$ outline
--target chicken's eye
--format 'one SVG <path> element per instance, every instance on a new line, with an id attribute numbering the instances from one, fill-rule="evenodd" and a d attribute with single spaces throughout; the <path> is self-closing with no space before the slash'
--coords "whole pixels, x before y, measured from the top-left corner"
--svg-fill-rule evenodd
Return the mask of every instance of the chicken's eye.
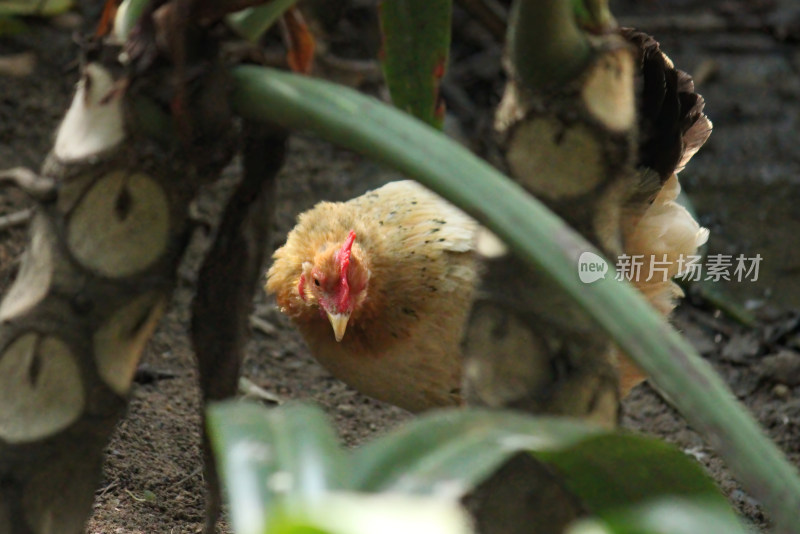
<path id="1" fill-rule="evenodd" d="M 320 282 L 319 279 L 315 278 L 314 277 L 314 281 L 315 285 L 319 287 L 320 286 Z"/>

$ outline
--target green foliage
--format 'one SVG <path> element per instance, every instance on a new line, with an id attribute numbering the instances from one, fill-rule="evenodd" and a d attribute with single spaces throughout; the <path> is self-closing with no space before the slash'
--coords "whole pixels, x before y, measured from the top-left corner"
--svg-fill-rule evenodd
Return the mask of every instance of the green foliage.
<path id="1" fill-rule="evenodd" d="M 311 132 L 341 147 L 349 148 L 402 171 L 456 204 L 495 232 L 523 261 L 544 272 L 589 313 L 672 400 L 686 419 L 711 442 L 720 445 L 718 451 L 751 493 L 765 504 L 779 523 L 793 524 L 800 501 L 800 480 L 795 469 L 758 426 L 706 361 L 628 284 L 615 281 L 610 275 L 589 285 L 581 283 L 577 275 L 577 259 L 583 251 L 597 252 L 590 244 L 521 187 L 447 137 L 406 114 L 365 95 L 336 84 L 261 67 L 240 66 L 233 69 L 234 89 L 231 102 L 236 113 L 250 120 L 273 122 L 290 129 Z"/>
<path id="2" fill-rule="evenodd" d="M 682 497 L 700 501 L 704 505 L 687 513 L 690 519 L 699 513 L 731 528 L 731 534 L 740 530 L 736 518 L 705 473 L 685 455 L 658 440 L 620 433 L 612 433 L 578 421 L 545 417 L 536 418 L 503 411 L 467 410 L 442 411 L 415 419 L 395 431 L 352 452 L 340 450 L 331 427 L 319 409 L 308 405 L 290 405 L 270 410 L 252 403 L 228 402 L 211 406 L 208 419 L 211 438 L 230 501 L 233 524 L 237 534 L 264 533 L 348 533 L 372 532 L 465 533 L 469 531 L 465 517 L 456 502 L 513 455 L 526 450 L 556 471 L 567 488 L 614 532 L 639 532 L 635 530 L 614 530 L 619 526 L 652 525 L 672 504 L 657 499 Z"/>
<path id="3" fill-rule="evenodd" d="M 237 534 L 368 534 L 374 532 L 403 532 L 403 528 L 422 534 L 466 534 L 467 520 L 454 502 L 397 496 L 376 497 L 363 494 L 357 486 L 352 456 L 340 448 L 331 427 L 320 409 L 306 405 L 288 405 L 271 411 L 256 404 L 230 402 L 211 406 L 208 418 L 211 439 L 230 500 L 232 521 Z"/>
<path id="4" fill-rule="evenodd" d="M 537 452 L 536 457 L 554 468 L 567 488 L 595 510 L 614 510 L 655 498 L 678 494 L 687 497 L 701 498 L 705 502 L 724 509 L 728 506 L 713 483 L 696 463 L 687 461 L 686 455 L 672 446 L 659 440 L 622 434 L 606 434 L 592 437 L 572 446 L 557 450 Z"/>
<path id="5" fill-rule="evenodd" d="M 209 410 L 209 422 L 214 450 L 221 452 L 219 462 L 232 503 L 232 518 L 238 532 L 263 532 L 266 519 L 265 511 L 269 509 L 284 510 L 281 501 L 312 499 L 334 488 L 345 489 L 346 459 L 322 412 L 303 406 L 293 406 L 269 412 L 252 404 L 230 405 L 223 405 Z M 259 526 L 250 526 L 255 521 Z"/>
<path id="6" fill-rule="evenodd" d="M 257 41 L 280 17 L 284 12 L 297 2 L 297 0 L 274 0 L 264 5 L 250 8 L 228 15 L 226 18 L 228 25 L 244 38 L 253 42 Z"/>
<path id="7" fill-rule="evenodd" d="M 696 534 L 700 533 L 717 534 L 746 534 L 746 530 L 727 509 L 714 502 L 671 497 L 672 498 L 655 499 L 627 509 L 620 509 L 602 519 L 593 519 L 581 521 L 570 528 L 566 534 Z"/>
<path id="8" fill-rule="evenodd" d="M 122 41 L 126 40 L 131 30 L 141 16 L 149 0 L 123 0 L 118 8 L 114 23 L 113 30 L 116 36 Z"/>
<path id="9" fill-rule="evenodd" d="M 600 429 L 566 419 L 542 417 L 533 418 L 514 413 L 471 410 L 454 412 L 443 412 L 418 419 L 395 432 L 366 445 L 356 451 L 354 473 L 356 487 L 362 490 L 379 492 L 388 491 L 422 494 L 434 493 L 444 485 L 468 490 L 487 476 L 512 454 L 524 450 L 551 451 L 574 445 L 585 439 L 600 433 Z"/>
<path id="10" fill-rule="evenodd" d="M 18 15 L 19 16 L 33 16 L 48 17 L 60 14 L 70 9 L 73 5 L 73 0 L 0 0 L 0 16 Z"/>
<path id="11" fill-rule="evenodd" d="M 383 0 L 380 5 L 380 19 L 383 41 L 381 61 L 386 82 L 395 106 L 437 128 L 441 128 L 444 116 L 444 110 L 440 95 L 440 84 L 446 68 L 450 44 L 452 0 Z"/>
<path id="12" fill-rule="evenodd" d="M 27 25 L 18 17 L 51 17 L 62 13 L 70 9 L 73 5 L 73 0 L 0 0 L 0 36 L 7 36 L 19 34 L 28 31 Z"/>
<path id="13" fill-rule="evenodd" d="M 591 57 L 591 47 L 586 35 L 579 27 L 579 18 L 592 16 L 586 4 L 596 0 L 537 0 L 535 1 L 517 1 L 513 3 L 510 13 L 506 47 L 516 75 L 526 88 L 541 90 L 556 87 L 573 79 L 582 72 Z"/>
<path id="14" fill-rule="evenodd" d="M 255 42 L 273 25 L 286 10 L 295 4 L 298 0 L 273 0 L 263 5 L 242 10 L 228 15 L 225 20 L 229 26 L 243 38 Z M 149 0 L 124 0 L 120 5 L 114 26 L 114 31 L 119 38 L 124 41 L 143 11 Z"/>

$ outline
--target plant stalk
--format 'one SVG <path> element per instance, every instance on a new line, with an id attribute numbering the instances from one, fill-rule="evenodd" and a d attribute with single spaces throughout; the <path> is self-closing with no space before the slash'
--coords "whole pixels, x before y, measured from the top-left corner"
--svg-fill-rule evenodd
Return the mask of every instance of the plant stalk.
<path id="1" fill-rule="evenodd" d="M 508 52 L 516 74 L 524 86 L 538 90 L 570 81 L 583 70 L 591 55 L 591 48 L 585 35 L 578 27 L 572 4 L 569 0 L 517 0 L 513 6 L 510 15 L 508 29 Z"/>

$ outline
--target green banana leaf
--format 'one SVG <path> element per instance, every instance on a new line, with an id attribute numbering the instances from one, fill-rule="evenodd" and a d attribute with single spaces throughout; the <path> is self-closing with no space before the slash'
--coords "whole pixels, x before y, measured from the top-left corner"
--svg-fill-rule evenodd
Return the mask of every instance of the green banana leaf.
<path id="1" fill-rule="evenodd" d="M 671 446 L 654 439 L 609 431 L 579 421 L 552 417 L 533 417 L 511 412 L 466 409 L 441 411 L 420 417 L 351 453 L 338 447 L 332 428 L 320 409 L 302 403 L 270 409 L 253 403 L 229 402 L 214 405 L 209 409 L 209 428 L 213 446 L 230 502 L 234 527 L 238 534 L 292 532 L 300 526 L 330 533 L 390 532 L 390 526 L 402 525 L 405 531 L 436 534 L 468 532 L 462 513 L 455 510 L 456 502 L 515 454 L 528 451 L 555 471 L 560 481 L 586 508 L 604 521 L 615 521 L 633 507 L 662 498 L 693 499 L 713 509 L 713 515 L 726 524 L 738 525 L 737 519 L 711 480 L 693 460 Z M 425 525 L 437 525 L 437 530 L 426 530 Z"/>

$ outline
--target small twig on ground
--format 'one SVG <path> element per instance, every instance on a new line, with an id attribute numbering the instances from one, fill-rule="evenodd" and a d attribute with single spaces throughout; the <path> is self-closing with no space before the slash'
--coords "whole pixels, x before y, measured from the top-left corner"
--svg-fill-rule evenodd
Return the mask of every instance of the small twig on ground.
<path id="1" fill-rule="evenodd" d="M 274 325 L 263 319 L 255 315 L 250 315 L 249 319 L 251 327 L 270 337 L 274 337 L 277 333 L 277 329 Z"/>
<path id="2" fill-rule="evenodd" d="M 118 481 L 115 480 L 107 485 L 103 488 L 96 492 L 96 497 L 101 497 L 110 491 L 118 486 Z"/>
<path id="3" fill-rule="evenodd" d="M 262 388 L 245 377 L 239 377 L 239 392 L 244 396 L 261 400 L 270 404 L 275 404 L 280 405 L 285 401 L 277 395 Z"/>
<path id="4" fill-rule="evenodd" d="M 27 223 L 31 218 L 33 213 L 33 209 L 25 209 L 9 214 L 0 216 L 0 231 L 4 231 L 16 226 L 18 226 Z"/>
<path id="5" fill-rule="evenodd" d="M 146 364 L 141 364 L 136 370 L 134 377 L 134 382 L 138 384 L 148 384 L 162 380 L 176 378 L 177 373 L 168 370 L 158 369 Z"/>
<path id="6" fill-rule="evenodd" d="M 688 308 L 688 312 L 696 322 L 713 330 L 724 335 L 729 338 L 733 336 L 736 332 L 734 328 L 725 324 L 720 320 L 710 316 L 708 313 L 689 307 Z"/>
<path id="7" fill-rule="evenodd" d="M 123 490 L 133 499 L 138 502 L 142 503 L 155 501 L 156 497 L 154 493 L 146 489 L 143 494 L 144 496 L 140 497 L 136 495 L 128 489 Z"/>
<path id="8" fill-rule="evenodd" d="M 0 172 L 0 185 L 3 182 L 10 182 L 16 185 L 30 196 L 35 199 L 42 201 L 49 201 L 54 200 L 56 193 L 54 180 L 40 176 L 29 169 L 22 167 L 17 167 Z"/>
<path id="9" fill-rule="evenodd" d="M 756 327 L 758 322 L 755 316 L 743 307 L 738 304 L 728 295 L 712 287 L 712 284 L 706 283 L 701 283 L 692 285 L 691 292 L 693 297 L 702 299 L 706 303 L 716 309 L 729 318 L 743 326 L 750 328 Z"/>
<path id="10" fill-rule="evenodd" d="M 178 487 L 182 485 L 187 481 L 193 478 L 198 475 L 202 475 L 203 466 L 198 467 L 186 476 L 180 479 L 174 483 L 169 485 L 166 489 L 172 489 Z"/>

